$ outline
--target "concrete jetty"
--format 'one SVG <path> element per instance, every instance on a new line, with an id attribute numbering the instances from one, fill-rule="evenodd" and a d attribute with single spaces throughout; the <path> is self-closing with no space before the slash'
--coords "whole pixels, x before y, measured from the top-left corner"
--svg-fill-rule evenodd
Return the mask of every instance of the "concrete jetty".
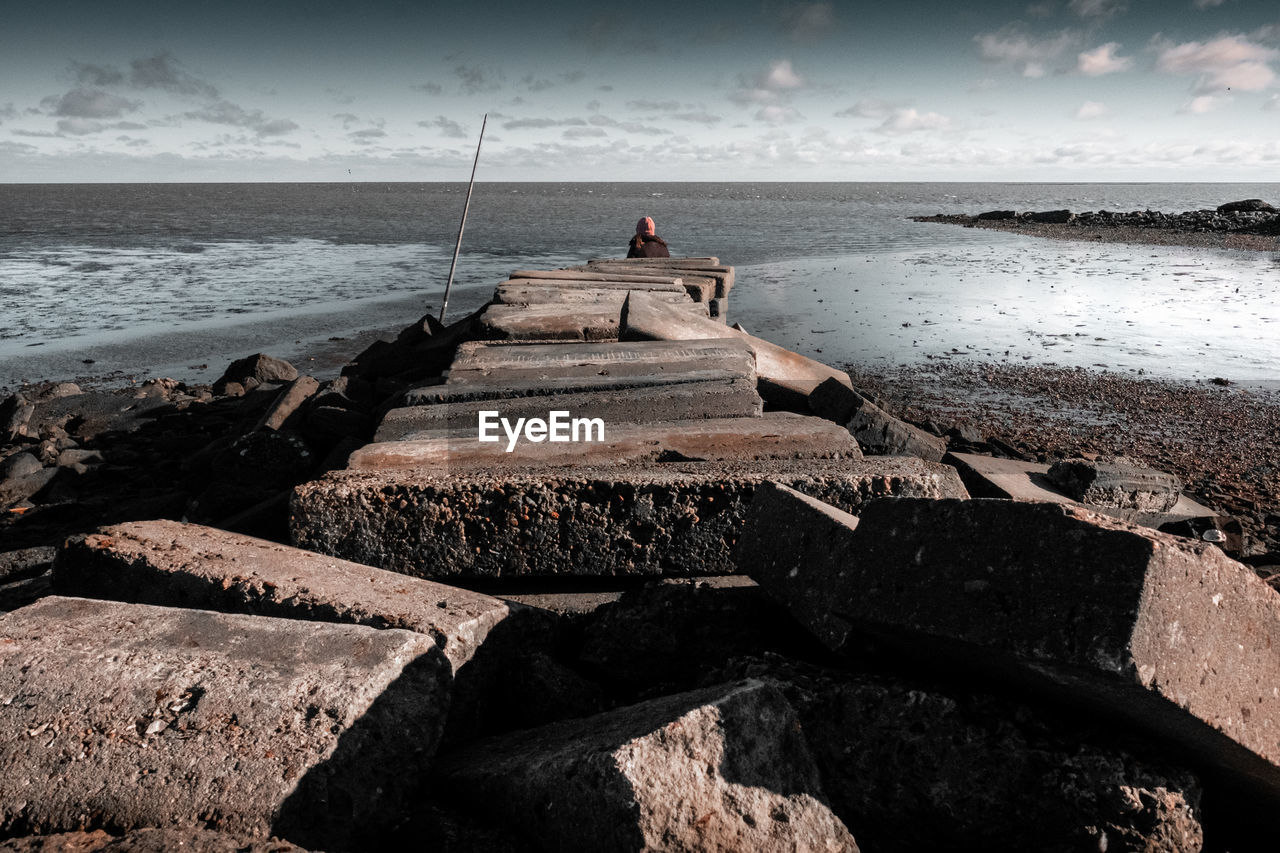
<path id="1" fill-rule="evenodd" d="M 130 849 L 146 843 L 220 850 L 550 849 L 813 850 L 1061 849 L 1178 851 L 1271 849 L 1270 812 L 1280 804 L 1280 675 L 1271 646 L 1280 639 L 1276 592 L 1217 547 L 1130 525 L 1198 520 L 1209 513 L 1158 472 L 1086 459 L 1055 481 L 1048 466 L 976 455 L 873 404 L 840 369 L 725 325 L 738 270 L 711 257 L 588 260 L 565 269 L 512 270 L 483 309 L 446 327 L 429 316 L 367 349 L 330 382 L 275 369 L 227 379 L 243 400 L 228 419 L 236 427 L 193 456 L 183 476 L 213 481 L 199 500 L 214 503 L 231 483 L 278 482 L 216 525 L 158 518 L 109 524 L 0 565 L 6 593 L 28 597 L 0 619 L 0 849 Z M 5 460 L 16 476 L 33 477 L 31 453 Z"/>

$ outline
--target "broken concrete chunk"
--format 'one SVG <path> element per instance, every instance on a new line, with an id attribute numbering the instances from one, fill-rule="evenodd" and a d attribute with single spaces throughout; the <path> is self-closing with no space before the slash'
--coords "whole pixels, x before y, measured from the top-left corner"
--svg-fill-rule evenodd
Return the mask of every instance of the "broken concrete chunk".
<path id="1" fill-rule="evenodd" d="M 873 460 L 805 460 L 734 462 L 680 462 L 636 468 L 600 466 L 541 470 L 416 472 L 412 470 L 335 472 L 294 490 L 290 535 L 298 547 L 421 577 L 463 577 L 705 575 L 733 573 L 732 548 L 740 534 L 752 493 L 761 482 L 775 478 L 853 511 L 875 495 L 967 496 L 953 469 L 907 458 Z"/>
<path id="2" fill-rule="evenodd" d="M 437 745 L 447 707 L 448 665 L 432 639 L 414 632 L 52 597 L 0 618 L 0 756 L 0 830 L 44 833 L 110 827 L 114 830 L 192 824 L 235 834 L 282 837 L 300 845 L 337 849 L 369 846 L 408 809 Z"/>
<path id="3" fill-rule="evenodd" d="M 505 305 L 522 306 L 553 304 L 562 306 L 562 310 L 575 312 L 584 307 L 605 306 L 619 311 L 628 291 L 626 288 L 603 289 L 591 289 L 580 287 L 540 286 L 521 286 L 513 284 L 499 286 L 495 293 L 494 301 Z M 688 304 L 691 300 L 682 288 L 680 292 L 660 292 L 652 294 L 657 301 L 679 304 Z"/>
<path id="4" fill-rule="evenodd" d="M 1272 650 L 1280 641 L 1280 597 L 1249 569 L 1213 548 L 1131 526 L 1070 506 L 999 501 L 874 501 L 861 509 L 858 525 L 784 486 L 758 488 L 739 551 L 740 566 L 833 648 L 839 649 L 857 633 L 869 633 L 950 664 L 998 674 L 1129 720 L 1167 739 L 1205 765 L 1227 772 L 1274 802 L 1280 802 L 1280 693 L 1280 660 Z"/>
<path id="5" fill-rule="evenodd" d="M 267 541 L 199 525 L 160 520 L 119 524 L 68 541 L 57 557 L 54 568 L 54 588 L 61 594 L 287 618 L 350 623 L 379 628 L 403 628 L 433 637 L 455 670 L 469 660 L 493 627 L 507 616 L 507 604 L 482 594 L 404 576 Z"/>
<path id="6" fill-rule="evenodd" d="M 411 469 L 440 473 L 467 468 L 555 467 L 589 465 L 647 465 L 672 461 L 741 461 L 763 459 L 859 459 L 862 455 L 855 440 L 845 430 L 825 420 L 782 412 L 771 412 L 757 418 L 726 418 L 604 427 L 602 440 L 576 443 L 518 442 L 513 445 L 505 434 L 499 441 L 479 441 L 475 432 L 444 433 L 438 437 L 372 443 L 352 453 L 346 467 L 351 470 L 384 471 Z"/>
<path id="7" fill-rule="evenodd" d="M 947 449 L 947 441 L 891 416 L 843 382 L 828 378 L 809 394 L 808 405 L 815 414 L 844 425 L 857 440 L 866 453 L 878 455 L 909 455 L 936 462 L 941 460 Z"/>
<path id="8" fill-rule="evenodd" d="M 1053 464 L 1047 472 L 1047 478 L 1071 498 L 1086 504 L 1151 512 L 1167 512 L 1176 505 L 1181 495 L 1182 485 L 1175 476 L 1142 465 L 1132 460 L 1120 457 L 1104 457 L 1094 460 L 1080 458 L 1061 460 Z"/>
<path id="9" fill-rule="evenodd" d="M 653 300 L 646 294 L 632 292 L 622 310 L 622 340 L 680 340 L 718 338 L 738 339 L 747 342 L 756 355 L 756 367 L 761 395 L 770 402 L 781 407 L 797 410 L 803 407 L 810 392 L 825 379 L 834 378 L 848 385 L 849 379 L 845 373 L 761 339 L 733 329 L 715 320 L 690 316 L 688 312 Z"/>
<path id="10" fill-rule="evenodd" d="M 481 338 L 496 340 L 572 340 L 595 341 L 616 339 L 618 335 L 620 308 L 608 305 L 582 306 L 569 313 L 562 305 L 542 305 L 524 306 L 495 304 L 488 307 L 480 317 L 478 330 Z"/>
<path id="11" fill-rule="evenodd" d="M 521 419 L 537 418 L 549 422 L 552 410 L 566 412 L 570 418 L 600 419 L 605 424 L 642 423 L 719 418 L 759 417 L 764 407 L 753 380 L 735 377 L 675 383 L 616 388 L 612 390 L 572 391 L 550 395 L 522 396 L 407 406 L 387 411 L 373 439 L 380 442 L 413 438 L 419 433 L 444 429 L 467 432 L 478 437 L 481 427 L 480 412 L 491 412 L 492 434 L 504 434 L 497 418 L 506 418 L 512 425 Z"/>
<path id="12" fill-rule="evenodd" d="M 260 353 L 233 361 L 227 368 L 224 373 L 213 385 L 214 393 L 221 393 L 228 383 L 238 383 L 247 387 L 246 380 L 251 379 L 258 383 L 273 383 L 290 382 L 298 377 L 298 371 L 289 362 Z"/>
<path id="13" fill-rule="evenodd" d="M 547 379 L 563 376 L 599 377 L 604 376 L 671 374 L 710 368 L 729 369 L 754 377 L 755 357 L 749 345 L 742 341 L 720 338 L 699 340 L 545 344 L 498 344 L 474 342 L 461 345 L 449 370 L 448 381 L 453 384 L 506 378 L 517 379 Z"/>
<path id="14" fill-rule="evenodd" d="M 32 836 L 0 842 L 0 853 L 169 853 L 180 850 L 196 853 L 308 853 L 303 848 L 277 839 L 257 839 L 193 827 L 175 827 L 171 828 L 147 828 L 130 831 L 118 837 L 101 831 L 61 833 L 45 836 Z"/>
<path id="15" fill-rule="evenodd" d="M 296 427 L 301 420 L 299 416 L 301 406 L 319 390 L 319 382 L 314 377 L 303 375 L 294 380 L 283 389 L 263 414 L 256 427 L 257 429 L 280 430 L 287 426 Z"/>
<path id="16" fill-rule="evenodd" d="M 776 688 L 755 680 L 655 700 L 603 714 L 483 741 L 447 759 L 442 770 L 445 785 L 489 814 L 497 814 L 544 847 L 557 850 L 810 851 L 857 851 L 853 836 L 826 805 L 819 778 L 792 709 Z"/>

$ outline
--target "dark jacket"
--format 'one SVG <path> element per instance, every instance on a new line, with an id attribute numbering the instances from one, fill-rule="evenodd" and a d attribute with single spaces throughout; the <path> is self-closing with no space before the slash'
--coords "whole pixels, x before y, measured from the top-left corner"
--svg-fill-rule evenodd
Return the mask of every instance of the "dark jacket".
<path id="1" fill-rule="evenodd" d="M 627 255 L 628 258 L 669 258 L 670 254 L 665 241 L 661 238 L 656 236 L 648 237 L 643 237 L 637 234 L 630 242 Z"/>

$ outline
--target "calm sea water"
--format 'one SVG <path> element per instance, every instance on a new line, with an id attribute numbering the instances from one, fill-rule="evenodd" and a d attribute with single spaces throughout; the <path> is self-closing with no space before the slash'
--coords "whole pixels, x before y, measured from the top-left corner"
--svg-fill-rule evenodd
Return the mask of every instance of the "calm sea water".
<path id="1" fill-rule="evenodd" d="M 1186 210 L 1251 196 L 1280 202 L 1280 185 L 1166 184 L 486 184 L 476 186 L 449 311 L 454 318 L 486 301 L 495 285 L 514 268 L 574 264 L 591 257 L 620 255 L 639 215 L 652 215 L 675 254 L 716 255 L 739 268 L 730 317 L 780 343 L 832 363 L 883 365 L 960 358 L 1088 366 L 1179 378 L 1280 379 L 1280 255 L 1070 243 L 908 221 L 911 215 L 992 209 Z M 398 327 L 439 306 L 465 192 L 464 184 L 0 185 L 0 384 L 120 370 L 204 380 L 217 373 L 228 358 L 260 350 L 289 356 L 325 339 L 361 329 Z"/>

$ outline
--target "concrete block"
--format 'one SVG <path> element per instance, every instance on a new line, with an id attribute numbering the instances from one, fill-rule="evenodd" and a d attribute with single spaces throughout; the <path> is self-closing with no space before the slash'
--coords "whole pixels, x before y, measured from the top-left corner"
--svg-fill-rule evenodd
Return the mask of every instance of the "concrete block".
<path id="1" fill-rule="evenodd" d="M 755 353 L 760 392 L 768 401 L 787 408 L 807 407 L 808 393 L 829 377 L 851 386 L 848 376 L 843 372 L 707 318 L 692 317 L 673 306 L 655 302 L 645 294 L 632 292 L 623 308 L 621 339 L 626 340 L 675 340 L 727 338 L 745 341 Z"/>
<path id="2" fill-rule="evenodd" d="M 1052 465 L 1047 474 L 1049 480 L 1070 497 L 1087 505 L 1152 512 L 1165 512 L 1174 508 L 1182 494 L 1182 483 L 1173 475 L 1141 465 L 1129 459 L 1111 458 L 1092 460 L 1080 458 L 1059 460 Z"/>
<path id="3" fill-rule="evenodd" d="M 572 417 L 599 418 L 607 424 L 636 423 L 735 417 L 759 417 L 763 404 L 752 381 L 734 377 L 654 385 L 632 385 L 615 389 L 493 399 L 486 399 L 396 408 L 387 412 L 375 434 L 375 442 L 402 440 L 423 432 L 444 429 L 478 434 L 480 411 L 496 411 L 513 422 L 520 417 L 547 419 L 551 410 L 569 411 Z"/>
<path id="4" fill-rule="evenodd" d="M 552 470 L 462 471 L 434 474 L 403 470 L 336 472 L 296 488 L 292 501 L 291 536 L 296 546 L 420 577 L 460 577 L 713 575 L 735 572 L 732 556 L 753 493 L 761 482 L 775 479 L 853 511 L 874 496 L 966 497 L 954 469 L 903 457 L 872 460 L 804 460 L 741 462 L 673 462 L 640 468 L 580 467 Z"/>
<path id="5" fill-rule="evenodd" d="M 496 304 L 488 307 L 480 317 L 478 331 L 480 338 L 495 340 L 572 340 L 595 341 L 617 339 L 620 311 L 616 306 L 607 305 L 581 306 L 569 313 L 562 305 L 547 305 L 521 306 Z"/>
<path id="6" fill-rule="evenodd" d="M 943 457 L 943 462 L 956 468 L 969 491 L 975 497 L 1001 498 L 1024 501 L 1045 502 L 1085 506 L 1059 491 L 1048 477 L 1049 465 L 1031 462 L 952 452 Z M 1148 512 L 1139 510 L 1094 506 L 1087 507 L 1093 511 L 1141 526 L 1155 528 L 1192 519 L 1213 517 L 1214 511 L 1181 494 L 1176 504 L 1166 512 Z"/>
<path id="7" fill-rule="evenodd" d="M 544 378 L 572 375 L 591 376 L 666 372 L 675 373 L 712 366 L 730 369 L 737 367 L 745 371 L 747 362 L 754 376 L 754 353 L 745 342 L 721 338 L 703 340 L 655 341 L 561 344 L 499 344 L 472 342 L 460 346 L 449 372 L 450 381 L 456 382 L 478 377 L 509 376 L 517 378 Z"/>
<path id="8" fill-rule="evenodd" d="M 651 265 L 711 266 L 720 266 L 720 258 L 712 256 L 683 256 L 672 258 L 598 258 L 589 260 L 587 264 L 591 265 L 616 262 L 620 264 Z"/>
<path id="9" fill-rule="evenodd" d="M 276 835 L 303 846 L 338 850 L 372 846 L 409 809 L 436 747 L 447 707 L 448 666 L 433 639 L 413 632 L 58 597 L 51 597 L 0 619 L 0 810 L 0 831 L 45 833 L 109 827 L 116 831 L 187 824 L 248 836 Z"/>
<path id="10" fill-rule="evenodd" d="M 653 263 L 643 264 L 625 261 L 593 261 L 585 269 L 612 272 L 619 272 L 627 270 L 643 271 L 652 274 L 668 273 L 681 276 L 688 288 L 690 278 L 710 279 L 713 283 L 713 290 L 707 294 L 707 298 L 719 298 L 728 296 L 735 283 L 735 272 L 732 266 L 701 264 Z"/>
<path id="11" fill-rule="evenodd" d="M 1280 597 L 1249 568 L 1231 560 L 1215 548 L 1128 525 L 1070 506 L 1002 501 L 876 501 L 863 507 L 856 527 L 837 512 L 783 486 L 759 488 L 739 553 L 741 566 L 828 645 L 839 650 L 856 632 L 870 633 L 958 672 L 967 667 L 1135 724 L 1166 739 L 1186 757 L 1280 804 L 1280 671 Z"/>
<path id="12" fill-rule="evenodd" d="M 554 304 L 562 306 L 562 310 L 576 311 L 583 307 L 607 306 L 612 309 L 616 308 L 619 312 L 628 292 L 627 288 L 602 288 L 566 287 L 551 286 L 537 287 L 502 285 L 496 290 L 494 301 L 503 305 L 524 306 Z M 679 292 L 654 292 L 653 297 L 659 302 L 688 303 L 692 300 L 682 288 Z"/>
<path id="13" fill-rule="evenodd" d="M 621 275 L 614 277 L 604 273 L 587 273 L 564 271 L 565 277 L 555 277 L 550 274 L 526 278 L 510 278 L 499 283 L 498 287 L 531 288 L 538 287 L 565 290 L 634 290 L 647 292 L 677 294 L 688 293 L 680 277 Z"/>
<path id="14" fill-rule="evenodd" d="M 210 527 L 164 520 L 123 523 L 70 539 L 58 555 L 54 568 L 54 588 L 59 594 L 236 613 L 411 630 L 432 637 L 456 671 L 473 656 L 492 628 L 508 615 L 508 607 L 500 600 L 470 591 L 405 576 Z"/>
<path id="15" fill-rule="evenodd" d="M 638 425 L 607 425 L 602 441 L 586 443 L 521 442 L 508 452 L 509 441 L 479 442 L 474 431 L 448 434 L 439 437 L 372 443 L 350 454 L 347 470 L 384 471 L 410 469 L 441 474 L 466 468 L 562 467 L 584 465 L 648 465 L 671 460 L 704 461 L 745 461 L 767 459 L 860 459 L 861 453 L 856 442 L 845 429 L 822 419 L 775 411 L 759 417 L 684 421 Z"/>
<path id="16" fill-rule="evenodd" d="M 754 680 L 658 699 L 603 714 L 484 741 L 452 757 L 442 768 L 443 781 L 452 791 L 505 820 L 548 849 L 571 851 L 626 850 L 742 851 L 857 851 L 853 836 L 826 805 L 819 778 L 791 706 L 775 687 Z"/>
<path id="17" fill-rule="evenodd" d="M 623 271 L 609 272 L 583 267 L 574 268 L 547 270 L 515 270 L 509 276 L 509 280 L 532 279 L 540 279 L 631 282 L 673 285 L 680 285 L 680 275 L 665 273 L 654 274 Z"/>
<path id="18" fill-rule="evenodd" d="M 850 388 L 846 382 L 828 379 L 813 389 L 808 398 L 808 406 L 815 414 L 844 425 L 857 440 L 865 452 L 876 455 L 906 455 L 915 456 L 931 461 L 940 461 L 947 451 L 946 440 L 893 417 Z"/>

